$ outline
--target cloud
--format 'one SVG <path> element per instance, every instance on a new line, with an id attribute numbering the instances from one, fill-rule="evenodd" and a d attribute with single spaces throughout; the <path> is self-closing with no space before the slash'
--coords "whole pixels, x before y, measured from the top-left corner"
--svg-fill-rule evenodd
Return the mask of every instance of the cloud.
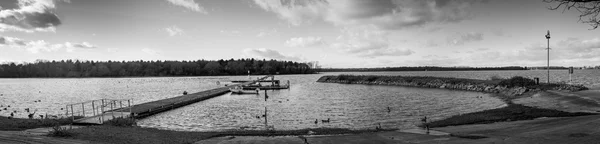
<path id="1" fill-rule="evenodd" d="M 325 44 L 325 41 L 320 37 L 295 37 L 297 38 L 292 38 L 286 41 L 285 44 L 286 46 L 291 47 L 308 47 L 317 46 Z"/>
<path id="2" fill-rule="evenodd" d="M 148 48 L 143 48 L 141 51 L 151 55 L 159 55 L 160 54 L 157 50 Z"/>
<path id="3" fill-rule="evenodd" d="M 468 33 L 462 33 L 452 36 L 448 38 L 448 44 L 453 45 L 462 45 L 469 42 L 481 41 L 484 39 L 483 34 L 484 33 L 476 32 L 470 32 Z"/>
<path id="4" fill-rule="evenodd" d="M 266 11 L 272 12 L 278 15 L 278 17 L 287 21 L 293 25 L 298 25 L 312 22 L 320 19 L 338 25 L 374 25 L 379 28 L 384 29 L 400 29 L 406 27 L 423 25 L 429 23 L 435 23 L 458 22 L 466 19 L 470 19 L 473 15 L 470 11 L 470 7 L 475 3 L 480 1 L 474 0 L 465 1 L 461 0 L 377 0 L 373 1 L 359 0 L 317 0 L 295 1 L 253 0 L 257 5 Z"/>
<path id="5" fill-rule="evenodd" d="M 556 48 L 566 49 L 572 52 L 579 53 L 585 53 L 590 52 L 597 49 L 600 49 L 600 38 L 595 38 L 587 40 L 583 40 L 575 38 L 568 38 L 568 39 L 561 41 L 558 42 Z"/>
<path id="6" fill-rule="evenodd" d="M 382 31 L 377 29 L 373 27 L 355 27 L 351 28 L 346 28 L 342 30 L 343 34 L 337 37 L 336 41 L 329 45 L 334 48 L 339 49 L 345 53 L 356 55 L 360 57 L 365 57 L 372 58 L 382 56 L 405 56 L 410 55 L 414 53 L 414 51 L 408 49 L 404 49 L 392 48 L 389 43 L 387 36 L 388 32 Z"/>
<path id="7" fill-rule="evenodd" d="M 165 28 L 165 30 L 169 35 L 170 36 L 182 35 L 184 32 L 183 30 L 178 27 L 174 25 L 173 26 Z"/>
<path id="8" fill-rule="evenodd" d="M 14 9 L 6 9 L 0 10 L 0 32 L 7 31 L 21 31 L 30 33 L 35 31 L 42 32 L 55 31 L 55 26 L 61 25 L 61 21 L 55 13 L 55 7 L 54 0 L 18 0 L 18 8 Z"/>
<path id="9" fill-rule="evenodd" d="M 234 30 L 222 30 L 218 31 L 222 34 L 227 35 L 233 35 L 238 36 L 242 34 L 240 31 Z"/>
<path id="10" fill-rule="evenodd" d="M 277 14 L 279 18 L 283 19 L 287 21 L 293 25 L 298 25 L 307 23 L 311 23 L 315 20 L 320 18 L 325 11 L 327 6 L 325 1 L 315 0 L 300 0 L 298 1 L 294 0 L 290 1 L 276 0 L 254 0 L 255 4 L 256 4 L 260 7 L 266 11 L 272 12 Z"/>
<path id="11" fill-rule="evenodd" d="M 29 52 L 33 53 L 58 51 L 59 50 L 64 49 L 68 52 L 72 52 L 76 49 L 92 49 L 97 48 L 97 47 L 87 42 L 79 43 L 66 42 L 63 44 L 50 44 L 43 40 L 31 41 L 26 41 L 18 38 L 10 37 L 0 36 L 0 46 L 7 46 L 15 48 L 24 49 Z"/>
<path id="12" fill-rule="evenodd" d="M 273 29 L 269 30 L 263 30 L 259 32 L 256 36 L 257 37 L 263 37 L 273 35 L 277 33 L 278 33 L 277 29 Z"/>
<path id="13" fill-rule="evenodd" d="M 193 11 L 205 14 L 207 14 L 207 11 L 203 8 L 205 7 L 199 6 L 201 5 L 197 3 L 193 0 L 166 0 L 169 2 L 174 5 L 183 7 Z"/>
<path id="14" fill-rule="evenodd" d="M 262 48 L 257 49 L 253 49 L 247 48 L 249 49 L 244 49 L 244 51 L 243 52 L 246 57 L 252 57 L 270 59 L 287 60 L 294 61 L 301 61 L 304 59 L 299 56 L 295 56 L 285 55 L 275 50 Z"/>

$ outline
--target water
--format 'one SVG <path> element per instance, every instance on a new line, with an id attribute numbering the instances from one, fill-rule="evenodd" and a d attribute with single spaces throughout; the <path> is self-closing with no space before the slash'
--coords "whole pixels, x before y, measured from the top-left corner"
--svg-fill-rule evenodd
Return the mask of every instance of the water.
<path id="1" fill-rule="evenodd" d="M 488 94 L 437 89 L 412 88 L 388 86 L 349 85 L 315 82 L 321 75 L 336 75 L 341 73 L 336 72 L 311 75 L 282 75 L 275 78 L 285 81 L 290 79 L 292 86 L 289 90 L 273 91 L 268 91 L 269 99 L 266 103 L 263 98 L 264 90 L 259 96 L 253 95 L 232 95 L 228 94 L 163 113 L 142 120 L 138 123 L 145 127 L 151 127 L 174 130 L 195 131 L 238 129 L 264 129 L 264 119 L 257 119 L 256 115 L 262 115 L 266 106 L 268 110 L 268 124 L 278 129 L 291 129 L 325 127 L 353 128 L 351 129 L 371 128 L 380 123 L 385 127 L 405 128 L 412 127 L 419 122 L 419 118 L 425 115 L 434 119 L 438 119 L 458 114 L 494 108 L 503 105 L 501 101 Z M 103 98 L 116 99 L 133 98 L 135 103 L 147 102 L 180 95 L 183 91 L 194 92 L 220 87 L 215 82 L 220 81 L 221 86 L 231 80 L 247 79 L 246 76 L 214 76 L 209 77 L 176 77 L 142 78 L 38 78 L 16 79 L 0 79 L 0 110 L 0 115 L 5 116 L 16 110 L 16 117 L 28 117 L 25 108 L 36 110 L 38 114 L 64 115 L 65 111 L 60 109 L 68 104 Z M 486 79 L 495 75 L 506 77 L 518 75 L 530 77 L 540 77 L 544 82 L 546 71 L 493 71 L 441 72 L 437 71 L 421 72 L 344 72 L 350 74 L 373 75 L 410 75 Z M 576 70 L 573 78 L 576 82 L 591 87 L 598 87 L 600 82 L 600 70 Z M 557 79 L 568 79 L 567 71 L 551 71 L 552 77 Z M 331 123 L 322 124 L 320 120 L 331 118 Z M 319 119 L 319 124 L 314 124 L 315 119 Z M 12 106 L 7 110 L 3 110 L 8 105 Z M 387 107 L 391 108 L 391 112 L 387 113 Z M 476 96 L 485 96 L 477 100 Z M 33 102 L 38 100 L 42 102 Z"/>
<path id="2" fill-rule="evenodd" d="M 265 119 L 261 117 L 267 108 L 267 125 L 272 126 L 276 129 L 283 130 L 325 127 L 360 129 L 368 128 L 372 129 L 379 124 L 388 128 L 413 128 L 424 115 L 434 119 L 446 117 L 462 113 L 466 113 L 499 107 L 503 105 L 502 101 L 493 97 L 489 94 L 438 89 L 411 88 L 392 86 L 355 85 L 314 82 L 322 75 L 287 75 L 278 77 L 278 79 L 293 81 L 290 90 L 267 91 L 269 99 L 264 101 L 264 90 L 258 95 L 254 94 L 244 95 L 228 94 L 159 114 L 140 120 L 138 124 L 144 127 L 186 131 L 199 131 L 245 129 L 265 129 Z M 329 118 L 331 122 L 325 124 L 321 121 Z M 475 98 L 482 95 L 484 98 Z M 392 110 L 388 113 L 387 107 Z M 318 124 L 313 123 L 318 119 Z"/>

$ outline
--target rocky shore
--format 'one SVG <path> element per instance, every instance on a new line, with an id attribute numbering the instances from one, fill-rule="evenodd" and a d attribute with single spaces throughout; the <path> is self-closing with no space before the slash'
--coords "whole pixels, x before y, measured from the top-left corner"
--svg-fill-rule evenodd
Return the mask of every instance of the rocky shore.
<path id="1" fill-rule="evenodd" d="M 413 87 L 436 88 L 471 91 L 490 93 L 496 93 L 501 94 L 510 98 L 514 98 L 522 95 L 528 92 L 533 92 L 545 90 L 558 90 L 575 91 L 586 90 L 586 87 L 579 85 L 557 84 L 544 84 L 527 86 L 501 85 L 502 80 L 482 80 L 468 79 L 452 78 L 430 77 L 416 77 L 412 76 L 408 77 L 400 76 L 383 76 L 361 75 L 331 75 L 327 76 L 323 76 L 317 80 L 317 82 L 330 83 L 355 84 L 380 85 L 389 85 Z"/>

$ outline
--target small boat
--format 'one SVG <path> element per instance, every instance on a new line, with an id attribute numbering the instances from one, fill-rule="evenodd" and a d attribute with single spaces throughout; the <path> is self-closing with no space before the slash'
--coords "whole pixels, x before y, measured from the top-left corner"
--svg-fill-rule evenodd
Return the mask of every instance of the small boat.
<path id="1" fill-rule="evenodd" d="M 240 86 L 237 86 L 233 88 L 229 88 L 230 91 L 235 94 L 258 94 L 258 90 L 253 90 L 255 91 L 249 90 L 244 90 L 244 88 Z"/>

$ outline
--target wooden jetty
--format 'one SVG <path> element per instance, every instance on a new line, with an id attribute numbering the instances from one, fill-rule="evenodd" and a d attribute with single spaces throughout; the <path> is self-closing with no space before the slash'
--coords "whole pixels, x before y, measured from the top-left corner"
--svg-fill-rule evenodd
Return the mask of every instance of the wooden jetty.
<path id="1" fill-rule="evenodd" d="M 74 121 L 74 124 L 102 124 L 102 122 L 107 121 L 115 117 L 113 115 L 122 116 L 139 119 L 153 115 L 162 112 L 177 108 L 201 101 L 208 99 L 230 92 L 229 88 L 232 88 L 239 85 L 248 85 L 255 82 L 263 80 L 269 77 L 273 77 L 272 75 L 268 75 L 259 79 L 239 84 L 231 85 L 199 92 L 155 101 L 148 102 L 135 105 L 129 107 L 125 107 L 106 111 L 102 111 L 100 114 L 89 117 L 85 117 Z M 127 115 L 121 115 L 123 112 L 130 113 Z M 85 110 L 84 106 L 82 105 L 83 110 Z M 73 113 L 73 110 L 70 111 Z M 71 109 L 73 108 L 71 105 Z"/>
<path id="2" fill-rule="evenodd" d="M 275 82 L 279 83 L 280 80 L 264 80 L 256 81 L 242 80 L 234 80 L 230 82 L 235 83 L 240 83 L 255 82 Z"/>

